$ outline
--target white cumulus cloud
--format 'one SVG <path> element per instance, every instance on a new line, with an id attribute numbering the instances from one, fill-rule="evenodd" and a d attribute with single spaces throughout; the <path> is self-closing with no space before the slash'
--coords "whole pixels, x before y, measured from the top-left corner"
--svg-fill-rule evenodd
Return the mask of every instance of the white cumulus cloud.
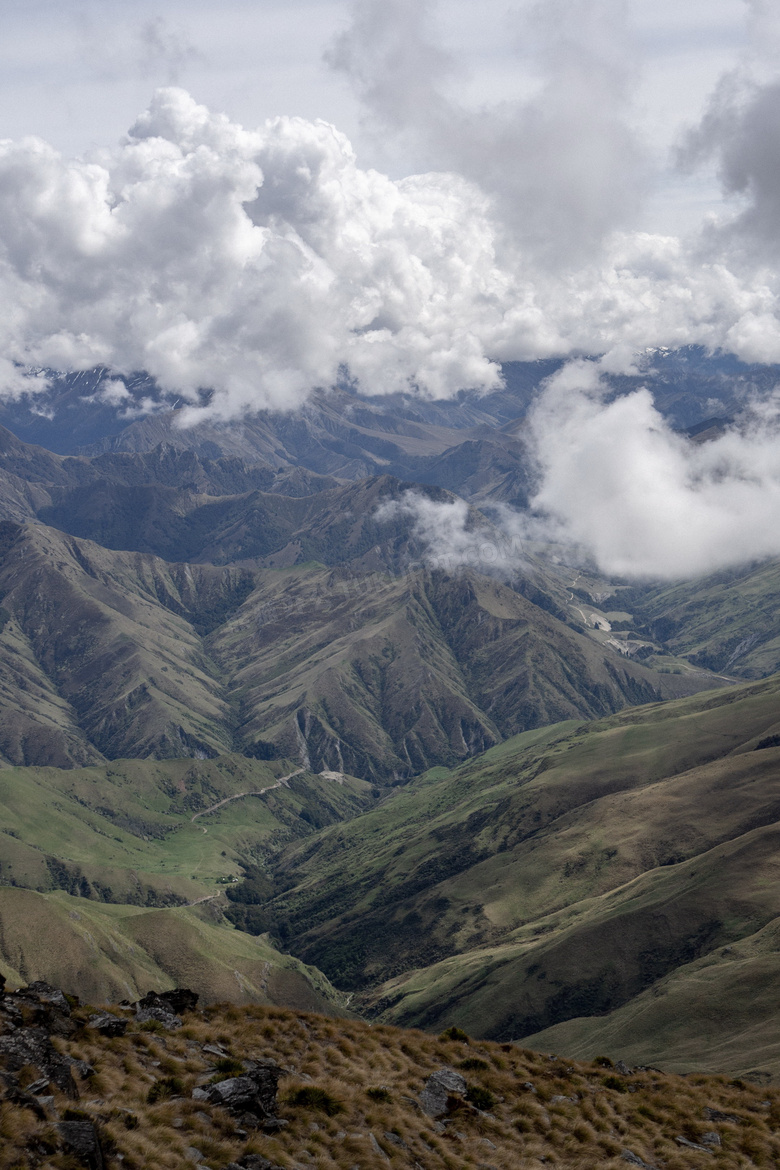
<path id="1" fill-rule="evenodd" d="M 316 387 L 329 387 L 345 369 L 369 395 L 409 389 L 430 397 L 448 397 L 465 387 L 489 389 L 501 383 L 497 361 L 698 343 L 731 349 L 748 360 L 779 360 L 777 278 L 762 256 L 735 252 L 732 240 L 715 234 L 692 241 L 620 230 L 607 232 L 595 254 L 561 269 L 508 231 L 495 190 L 449 170 L 395 178 L 360 166 L 347 139 L 330 124 L 283 116 L 250 131 L 207 109 L 178 88 L 161 89 L 118 148 L 87 161 L 65 159 L 40 139 L 0 142 L 0 296 L 6 309 L 0 320 L 0 394 L 16 395 L 25 387 L 23 368 L 84 369 L 102 365 L 118 378 L 147 370 L 167 392 L 190 403 L 190 417 L 205 410 L 225 419 L 263 408 L 294 409 Z"/>

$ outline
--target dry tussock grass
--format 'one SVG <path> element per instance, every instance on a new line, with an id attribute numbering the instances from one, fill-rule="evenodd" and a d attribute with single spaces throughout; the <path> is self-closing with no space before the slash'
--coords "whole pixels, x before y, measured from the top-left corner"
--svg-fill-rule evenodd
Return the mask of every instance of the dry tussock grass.
<path id="1" fill-rule="evenodd" d="M 218 1170 L 247 1152 L 259 1153 L 286 1169 L 361 1170 L 418 1167 L 422 1170 L 529 1170 L 540 1166 L 590 1170 L 626 1170 L 625 1150 L 664 1170 L 780 1166 L 780 1091 L 714 1076 L 681 1077 L 644 1069 L 626 1077 L 596 1063 L 571 1062 L 509 1045 L 439 1038 L 428 1034 L 271 1008 L 218 1006 L 187 1015 L 183 1029 L 170 1033 L 131 1024 L 124 1038 L 105 1039 L 87 1027 L 70 1040 L 56 1040 L 59 1049 L 93 1066 L 96 1073 L 81 1081 L 79 1102 L 56 1099 L 60 1113 L 75 1106 L 98 1123 L 112 1170 L 186 1170 L 200 1157 L 202 1166 Z M 217 1044 L 234 1060 L 273 1056 L 287 1071 L 280 1084 L 280 1115 L 290 1123 L 279 1134 L 242 1133 L 226 1111 L 191 1098 L 192 1089 L 216 1074 L 219 1057 L 203 1052 L 203 1045 Z M 28 1109 L 5 1103 L 0 1108 L 0 1170 L 21 1170 L 31 1165 L 70 1170 L 74 1161 L 56 1150 L 52 1121 L 38 1118 Z M 482 1110 L 457 1102 L 445 1126 L 423 1114 L 416 1100 L 428 1076 L 444 1064 L 461 1070 Z M 699 1144 L 714 1130 L 722 1142 L 710 1154 L 681 1146 L 676 1138 Z M 734 1120 L 707 1120 L 705 1107 L 730 1114 Z M 86 1020 L 89 1008 L 76 1013 Z"/>

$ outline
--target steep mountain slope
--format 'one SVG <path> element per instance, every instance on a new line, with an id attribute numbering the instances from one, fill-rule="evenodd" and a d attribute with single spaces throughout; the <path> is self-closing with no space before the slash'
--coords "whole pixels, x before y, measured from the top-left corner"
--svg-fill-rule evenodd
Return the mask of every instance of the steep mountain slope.
<path id="1" fill-rule="evenodd" d="M 591 1052 L 613 1033 L 635 1054 L 652 1032 L 654 1014 L 664 1020 L 664 979 L 685 987 L 690 1003 L 706 963 L 705 986 L 722 977 L 711 968 L 733 961 L 727 947 L 744 949 L 745 1001 L 732 1012 L 725 997 L 720 1000 L 719 1043 L 743 1063 L 753 1027 L 777 1028 L 764 991 L 776 918 L 777 849 L 780 832 L 780 677 L 766 681 L 621 713 L 599 723 L 542 728 L 501 745 L 451 774 L 435 770 L 399 791 L 376 809 L 287 852 L 278 863 L 277 880 L 282 890 L 267 908 L 289 923 L 295 953 L 320 966 L 338 985 L 365 989 L 365 1002 L 387 1019 L 435 1029 L 453 1023 L 492 1037 L 516 1039 L 557 1023 L 565 1036 L 588 1036 Z M 699 1067 L 713 1067 L 704 1028 L 699 1033 Z M 673 1021 L 665 1014 L 666 1059 L 674 1059 Z M 623 1026 L 610 1032 L 608 1013 L 623 1008 Z M 562 1022 L 580 1016 L 591 1017 L 572 1032 Z M 690 1062 L 689 1021 L 679 1022 Z M 642 1016 L 641 1030 L 630 1046 L 632 1021 Z M 721 985 L 734 987 L 733 972 L 727 971 Z M 642 1011 L 633 1001 L 645 991 Z M 753 974 L 758 995 L 749 998 Z"/>
<path id="2" fill-rule="evenodd" d="M 209 641 L 210 652 L 232 679 L 228 691 L 239 709 L 238 734 L 247 742 L 270 739 L 288 756 L 304 748 L 316 769 L 329 766 L 383 782 L 419 772 L 435 762 L 454 763 L 522 730 L 567 718 L 594 718 L 629 704 L 681 693 L 715 682 L 709 677 L 660 675 L 600 647 L 507 586 L 470 572 L 457 576 L 419 571 L 397 577 L 355 577 L 316 570 L 267 574 L 255 592 Z"/>
<path id="3" fill-rule="evenodd" d="M 0 591 L 5 619 L 0 639 L 0 674 L 4 711 L 0 740 L 0 753 L 9 762 L 65 765 L 123 756 L 179 756 L 230 750 L 231 714 L 201 640 L 191 622 L 241 603 L 252 583 L 238 570 L 176 566 L 134 553 L 113 553 L 38 525 L 23 527 L 6 522 L 1 525 Z"/>
<path id="4" fill-rule="evenodd" d="M 257 491 L 218 497 L 152 484 L 128 485 L 102 480 L 71 490 L 52 492 L 54 503 L 37 511 L 40 521 L 113 549 L 130 549 L 170 559 L 225 564 L 248 560 L 271 566 L 295 564 L 315 560 L 328 564 L 350 563 L 357 570 L 389 569 L 395 572 L 420 559 L 425 546 L 411 537 L 412 522 L 405 516 L 379 521 L 374 513 L 381 504 L 397 499 L 412 486 L 385 475 L 297 497 Z M 433 499 L 452 500 L 450 494 L 431 487 L 423 490 Z M 474 511 L 471 522 L 493 532 L 485 518 Z"/>
<path id="5" fill-rule="evenodd" d="M 0 758 L 11 763 L 69 766 L 122 757 L 214 756 L 239 747 L 251 754 L 295 756 L 316 768 L 335 768 L 385 782 L 439 763 L 454 763 L 519 730 L 566 717 L 603 715 L 631 703 L 714 685 L 709 675 L 662 676 L 598 646 L 507 586 L 472 574 L 460 577 L 425 573 L 356 575 L 353 568 L 334 572 L 319 568 L 281 571 L 171 563 L 142 553 L 114 551 L 37 524 L 24 526 L 0 523 L 0 594 L 4 619 L 0 637 L 0 687 L 5 712 L 0 733 Z M 362 564 L 403 558 L 409 537 L 373 547 L 365 537 L 374 534 L 369 507 L 345 519 L 336 498 L 318 512 L 325 519 L 310 539 Z M 375 500 L 376 480 L 348 489 Z M 285 508 L 307 504 L 279 496 Z"/>
<path id="6" fill-rule="evenodd" d="M 238 458 L 203 459 L 191 450 L 162 444 L 150 451 L 138 454 L 111 454 L 93 457 L 57 455 L 43 448 L 23 443 L 5 428 L 0 427 L 0 511 L 5 519 L 20 521 L 37 516 L 42 509 L 65 505 L 70 492 L 88 494 L 101 486 L 130 490 L 161 488 L 176 489 L 198 496 L 221 496 L 250 492 L 256 489 L 289 496 L 303 496 L 338 486 L 336 481 L 298 468 L 274 469 L 258 463 L 247 464 Z"/>
<path id="7" fill-rule="evenodd" d="M 644 590 L 638 590 L 623 602 L 633 610 L 635 620 L 666 645 L 671 652 L 705 668 L 747 678 L 761 678 L 780 669 L 780 562 L 774 560 L 719 573 L 703 579 Z"/>

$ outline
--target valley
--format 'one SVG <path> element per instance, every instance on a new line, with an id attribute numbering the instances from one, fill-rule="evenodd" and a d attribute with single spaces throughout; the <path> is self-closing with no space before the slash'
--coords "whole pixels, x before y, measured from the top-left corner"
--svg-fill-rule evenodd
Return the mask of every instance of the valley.
<path id="1" fill-rule="evenodd" d="M 182 430 L 164 410 L 121 426 L 116 414 L 89 422 L 90 395 L 65 387 L 58 453 L 0 428 L 0 971 L 15 983 L 41 977 L 101 1003 L 183 983 L 209 1002 L 266 1003 L 435 1031 L 454 1026 L 487 1039 L 556 1049 L 587 1061 L 600 1054 L 671 1069 L 780 1077 L 780 1041 L 771 1000 L 776 972 L 780 733 L 780 569 L 774 560 L 678 584 L 608 578 L 553 544 L 507 538 L 501 508 L 526 509 L 536 474 L 523 441 L 524 416 L 547 366 L 512 370 L 502 393 L 445 403 L 358 401 L 344 390 L 313 402 L 300 414 Z M 684 354 L 655 385 L 663 408 L 687 428 L 708 424 L 700 400 L 731 384 L 714 367 Z M 457 518 L 463 547 L 513 552 L 443 561 L 422 513 Z"/>

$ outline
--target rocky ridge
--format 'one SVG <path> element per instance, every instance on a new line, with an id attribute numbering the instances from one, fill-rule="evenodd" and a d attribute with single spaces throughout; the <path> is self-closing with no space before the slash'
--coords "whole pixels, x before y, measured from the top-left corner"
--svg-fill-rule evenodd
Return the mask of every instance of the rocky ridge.
<path id="1" fill-rule="evenodd" d="M 397 1167 L 431 1170 L 462 1166 L 483 1170 L 528 1170 L 541 1166 L 694 1170 L 706 1155 L 728 1170 L 777 1164 L 780 1153 L 780 1092 L 742 1080 L 676 1076 L 605 1059 L 575 1063 L 512 1045 L 475 1041 L 455 1027 L 438 1036 L 276 1009 L 218 1006 L 199 1011 L 197 997 L 183 988 L 149 993 L 136 1003 L 93 1009 L 41 981 L 13 991 L 0 990 L 0 1170 L 128 1170 L 143 1167 L 214 1170 L 357 1170 Z"/>

